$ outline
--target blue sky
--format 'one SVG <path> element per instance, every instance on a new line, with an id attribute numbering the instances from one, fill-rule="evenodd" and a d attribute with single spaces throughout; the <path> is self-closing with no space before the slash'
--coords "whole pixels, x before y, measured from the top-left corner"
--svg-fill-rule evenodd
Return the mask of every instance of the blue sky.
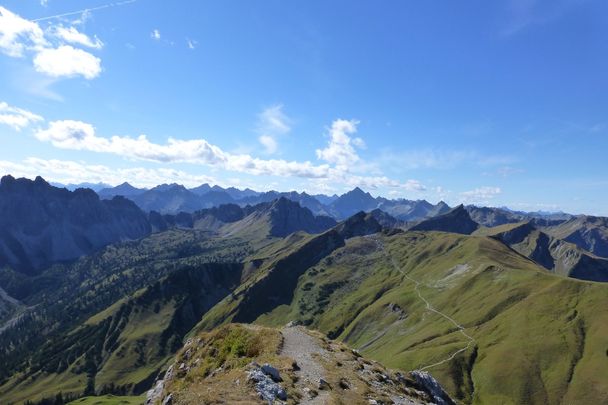
<path id="1" fill-rule="evenodd" d="M 142 187 L 171 181 L 193 186 L 204 182 L 265 190 L 269 189 L 340 193 L 359 185 L 375 195 L 502 206 L 526 210 L 560 210 L 608 215 L 608 3 L 604 1 L 566 0 L 525 0 L 448 2 L 417 1 L 212 1 L 13 0 L 0 2 L 0 172 L 64 182 L 103 181 L 114 185 L 126 180 Z"/>

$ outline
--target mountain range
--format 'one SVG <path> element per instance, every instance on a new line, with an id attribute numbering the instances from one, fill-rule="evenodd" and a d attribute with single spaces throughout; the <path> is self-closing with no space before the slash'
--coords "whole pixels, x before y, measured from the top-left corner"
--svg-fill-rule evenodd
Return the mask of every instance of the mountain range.
<path id="1" fill-rule="evenodd" d="M 126 402 L 143 403 L 147 395 L 158 402 L 180 400 L 195 392 L 217 401 L 223 398 L 254 401 L 268 393 L 246 377 L 269 361 L 286 379 L 277 383 L 294 404 L 306 396 L 378 403 L 402 396 L 404 403 L 440 403 L 487 404 L 601 403 L 608 394 L 605 336 L 608 298 L 608 267 L 605 252 L 606 218 L 515 212 L 502 208 L 458 206 L 376 198 L 359 189 L 321 202 L 322 197 L 291 193 L 258 203 L 253 190 L 235 191 L 200 187 L 201 195 L 225 193 L 232 202 L 174 213 L 145 210 L 132 200 L 147 193 L 183 198 L 196 193 L 175 184 L 142 191 L 124 184 L 119 187 L 128 197 L 81 189 L 69 190 L 52 186 L 41 178 L 30 180 L 4 176 L 0 185 L 1 216 L 0 325 L 0 396 L 3 403 L 60 403 L 75 399 L 103 403 L 107 395 L 121 395 Z M 302 206 L 296 198 L 312 198 L 323 207 L 324 215 Z M 321 358 L 305 350 L 326 351 Z M 316 365 L 301 360 L 318 358 Z M 166 199 L 165 203 L 174 207 L 176 200 Z"/>
<path id="2" fill-rule="evenodd" d="M 402 221 L 411 221 L 433 216 L 448 211 L 449 207 L 443 202 L 434 205 L 424 200 L 390 200 L 380 197 L 374 197 L 358 187 L 340 196 L 310 195 L 305 192 L 279 192 L 275 191 L 257 192 L 250 189 L 241 190 L 231 187 L 225 189 L 216 185 L 212 186 L 206 184 L 190 189 L 178 184 L 163 184 L 150 189 L 137 189 L 126 182 L 116 187 L 104 189 L 97 191 L 101 199 L 110 199 L 115 196 L 123 196 L 133 200 L 143 211 L 156 211 L 162 214 L 176 214 L 180 212 L 192 212 L 202 209 L 232 203 L 242 206 L 251 205 L 272 201 L 282 197 L 298 203 L 316 215 L 330 216 L 337 220 L 343 220 L 360 211 L 368 212 L 377 208 Z"/>

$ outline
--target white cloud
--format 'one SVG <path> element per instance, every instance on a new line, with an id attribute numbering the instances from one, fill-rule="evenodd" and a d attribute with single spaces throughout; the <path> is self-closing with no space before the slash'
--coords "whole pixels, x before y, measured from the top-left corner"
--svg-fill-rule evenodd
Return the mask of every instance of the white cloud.
<path id="1" fill-rule="evenodd" d="M 26 110 L 8 105 L 6 102 L 0 102 L 0 124 L 8 125 L 18 131 L 28 126 L 32 123 L 36 122 L 43 121 L 42 117 Z"/>
<path id="2" fill-rule="evenodd" d="M 425 191 L 426 187 L 421 183 L 417 180 L 413 180 L 409 179 L 411 180 L 407 180 L 403 186 L 404 189 L 408 191 L 418 191 L 416 192 Z"/>
<path id="3" fill-rule="evenodd" d="M 278 150 L 278 138 L 289 133 L 291 130 L 291 120 L 283 111 L 283 106 L 280 104 L 276 104 L 263 110 L 258 116 L 257 130 L 260 135 L 258 139 L 259 141 L 265 148 L 266 153 L 273 154 Z"/>
<path id="4" fill-rule="evenodd" d="M 277 141 L 272 137 L 268 135 L 261 135 L 258 139 L 259 141 L 265 148 L 266 153 L 271 154 L 275 153 L 277 151 L 278 147 Z"/>
<path id="5" fill-rule="evenodd" d="M 330 141 L 327 147 L 323 149 L 317 149 L 316 152 L 318 158 L 339 167 L 346 168 L 358 162 L 360 159 L 353 145 L 359 147 L 364 145 L 363 140 L 359 138 L 352 139 L 349 135 L 357 132 L 358 121 L 354 120 L 350 120 L 336 119 L 329 130 Z"/>
<path id="6" fill-rule="evenodd" d="M 462 192 L 460 193 L 461 201 L 468 204 L 486 204 L 502 192 L 499 187 L 495 187 L 483 186 L 485 187 L 480 187 L 473 190 Z"/>
<path id="7" fill-rule="evenodd" d="M 7 55 L 13 57 L 23 57 L 26 50 L 31 49 L 40 49 L 48 44 L 44 36 L 44 32 L 37 23 L 24 19 L 5 8 L 0 5 L 0 50 Z"/>
<path id="8" fill-rule="evenodd" d="M 164 183 L 179 183 L 191 188 L 204 183 L 218 184 L 215 178 L 205 175 L 195 175 L 179 170 L 164 168 L 153 169 L 137 167 L 125 168 L 112 168 L 102 165 L 93 165 L 80 162 L 58 160 L 54 159 L 48 160 L 31 157 L 21 162 L 0 161 L 0 175 L 10 174 L 16 177 L 24 177 L 33 178 L 41 174 L 48 181 L 59 182 L 65 184 L 76 184 L 84 182 L 91 182 L 96 183 L 100 182 L 117 185 L 127 181 L 137 187 L 151 187 Z"/>
<path id="9" fill-rule="evenodd" d="M 37 71 L 53 77 L 71 77 L 80 75 L 88 79 L 92 79 L 98 76 L 101 71 L 101 60 L 90 53 L 81 49 L 75 48 L 67 43 L 98 49 L 104 45 L 97 37 L 92 38 L 72 27 L 67 27 L 52 24 L 44 31 L 37 22 L 28 20 L 21 17 L 5 8 L 0 6 L 0 51 L 11 57 L 29 57 L 33 55 L 33 65 Z"/>
<path id="10" fill-rule="evenodd" d="M 161 35 L 159 30 L 158 29 L 154 29 L 151 33 L 150 35 L 152 39 L 157 40 L 157 41 L 161 39 Z"/>
<path id="11" fill-rule="evenodd" d="M 255 175 L 263 175 L 315 179 L 342 185 L 358 186 L 375 189 L 381 187 L 399 188 L 409 191 L 422 191 L 426 188 L 416 180 L 409 180 L 404 183 L 382 176 L 360 176 L 349 172 L 348 167 L 334 166 L 327 164 L 315 165 L 308 161 L 288 161 L 280 159 L 260 159 L 247 154 L 236 154 L 227 152 L 203 139 L 183 140 L 171 138 L 164 144 L 153 143 L 144 135 L 134 138 L 126 136 L 101 137 L 97 135 L 94 127 L 90 124 L 79 121 L 64 120 L 51 122 L 47 129 L 37 131 L 35 135 L 39 140 L 51 143 L 58 148 L 90 151 L 115 154 L 130 159 L 136 159 L 164 163 L 184 162 L 209 166 L 213 168 Z"/>
<path id="12" fill-rule="evenodd" d="M 186 38 L 186 41 L 189 49 L 195 49 L 198 44 L 198 41 L 194 40 L 193 40 Z"/>
<path id="13" fill-rule="evenodd" d="M 34 59 L 34 66 L 36 71 L 47 74 L 52 77 L 71 77 L 81 75 L 87 79 L 92 79 L 98 76 L 101 71 L 101 60 L 88 52 L 73 47 L 69 45 L 62 45 L 57 48 L 51 49 L 44 49 L 38 53 Z"/>
<path id="14" fill-rule="evenodd" d="M 291 130 L 291 119 L 283 112 L 283 105 L 277 104 L 263 110 L 258 117 L 258 128 L 260 132 L 275 134 L 279 135 L 289 133 Z"/>
<path id="15" fill-rule="evenodd" d="M 308 162 L 291 162 L 283 160 L 263 160 L 244 154 L 232 154 L 224 151 L 218 147 L 209 143 L 205 139 L 181 140 L 171 138 L 163 145 L 150 142 L 144 134 L 136 138 L 117 136 L 109 138 L 97 136 L 92 125 L 79 121 L 65 120 L 51 122 L 47 130 L 39 130 L 35 135 L 39 140 L 50 142 L 55 146 L 60 148 L 110 153 L 133 159 L 138 159 L 165 163 L 172 162 L 186 162 L 207 165 L 230 170 L 258 175 L 262 174 L 284 176 L 311 177 L 327 177 L 332 169 L 327 165 L 316 166 Z"/>
<path id="16" fill-rule="evenodd" d="M 70 27 L 68 28 L 60 25 L 60 26 L 55 27 L 51 30 L 54 35 L 68 43 L 76 44 L 88 47 L 97 49 L 101 49 L 104 45 L 102 41 L 95 36 L 94 40 L 85 34 L 79 31 L 74 27 Z"/>

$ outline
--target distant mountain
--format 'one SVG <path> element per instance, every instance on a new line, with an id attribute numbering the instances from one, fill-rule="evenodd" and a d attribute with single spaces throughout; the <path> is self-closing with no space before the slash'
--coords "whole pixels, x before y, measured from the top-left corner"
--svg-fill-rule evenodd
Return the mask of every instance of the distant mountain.
<path id="1" fill-rule="evenodd" d="M 129 196 L 143 211 L 156 211 L 164 214 L 167 213 L 174 214 L 181 211 L 188 212 L 193 212 L 200 209 L 205 208 L 199 196 L 181 185 L 175 184 L 162 184 L 140 194 Z"/>
<path id="2" fill-rule="evenodd" d="M 553 237 L 534 227 L 531 222 L 510 224 L 479 231 L 485 235 L 491 236 L 501 241 L 519 253 L 533 260 L 550 271 L 561 275 L 586 280 L 608 282 L 608 259 L 600 258 L 589 253 L 574 244 Z"/>
<path id="3" fill-rule="evenodd" d="M 102 199 L 110 199 L 116 196 L 122 196 L 128 198 L 130 198 L 143 193 L 147 190 L 134 187 L 130 184 L 127 181 L 115 187 L 110 187 L 99 190 L 97 193 Z"/>
<path id="4" fill-rule="evenodd" d="M 338 220 L 346 219 L 360 211 L 369 212 L 379 207 L 393 217 L 401 221 L 415 221 L 442 214 L 449 211 L 449 206 L 442 201 L 435 205 L 423 200 L 389 200 L 381 197 L 375 198 L 358 187 L 340 196 L 312 195 L 305 192 L 281 192 L 275 191 L 257 192 L 248 188 L 242 190 L 232 187 L 225 189 L 217 185 L 212 186 L 206 183 L 196 187 L 188 189 L 177 184 L 166 184 L 158 186 L 150 190 L 138 189 L 126 183 L 119 186 L 100 190 L 99 195 L 103 198 L 110 198 L 116 195 L 122 195 L 133 200 L 143 211 L 156 211 L 162 214 L 176 214 L 180 212 L 192 212 L 221 205 L 234 203 L 244 207 L 248 205 L 253 206 L 258 204 L 271 202 L 282 197 L 298 203 L 303 207 L 307 208 L 315 215 L 330 216 Z"/>
<path id="5" fill-rule="evenodd" d="M 65 184 L 54 182 L 49 183 L 53 186 L 61 188 L 65 188 L 71 191 L 73 191 L 79 188 L 87 188 L 91 189 L 96 192 L 106 188 L 110 188 L 111 185 L 104 183 L 99 182 L 99 183 L 84 182 L 82 183 L 71 183 Z"/>
<path id="6" fill-rule="evenodd" d="M 325 205 L 329 205 L 337 199 L 338 199 L 338 195 L 334 194 L 330 196 L 322 194 L 316 194 L 312 196 L 322 204 Z"/>
<path id="7" fill-rule="evenodd" d="M 208 184 L 206 183 L 199 186 L 192 188 L 188 189 L 192 192 L 198 195 L 202 195 L 208 193 L 210 190 L 211 192 L 211 186 Z"/>
<path id="8" fill-rule="evenodd" d="M 449 211 L 450 207 L 442 201 L 435 205 L 430 203 L 425 200 L 412 200 L 400 199 L 398 200 L 384 200 L 379 204 L 379 208 L 386 212 L 397 219 L 404 221 L 415 221 L 424 219 L 443 214 Z"/>
<path id="9" fill-rule="evenodd" d="M 569 220 L 558 224 L 543 228 L 548 234 L 572 243 L 598 256 L 604 257 L 608 257 L 608 218 L 584 215 L 580 215 Z"/>
<path id="10" fill-rule="evenodd" d="M 137 239 L 150 233 L 151 229 L 144 213 L 132 202 L 120 196 L 110 200 L 101 200 L 96 193 L 88 189 L 78 189 L 72 192 L 66 189 L 53 187 L 39 176 L 34 181 L 22 178 L 17 180 L 11 176 L 4 176 L 0 182 L 0 212 L 11 214 L 0 216 L 0 266 L 7 265 L 27 274 L 34 274 L 55 262 L 72 260 L 114 242 L 125 240 Z"/>
<path id="11" fill-rule="evenodd" d="M 274 201 L 262 203 L 252 206 L 248 205 L 244 207 L 234 204 L 223 204 L 219 206 L 200 210 L 193 213 L 182 212 L 174 215 L 168 214 L 162 215 L 156 212 L 150 212 L 150 221 L 155 230 L 162 231 L 175 227 L 182 228 L 192 228 L 202 230 L 221 235 L 244 235 L 258 239 L 269 237 L 282 237 L 298 231 L 303 231 L 309 233 L 320 233 L 336 225 L 336 221 L 330 217 L 313 215 L 309 209 L 302 207 L 297 203 L 284 197 L 280 197 Z"/>
<path id="12" fill-rule="evenodd" d="M 472 205 L 470 205 L 465 208 L 474 221 L 482 225 L 489 227 L 493 227 L 506 224 L 525 221 L 529 218 L 523 213 L 518 213 L 513 211 L 500 208 L 488 207 L 479 207 Z"/>
<path id="13" fill-rule="evenodd" d="M 324 216 L 314 216 L 310 210 L 301 206 L 296 202 L 290 200 L 284 197 L 282 197 L 270 203 L 261 203 L 253 207 L 245 207 L 245 211 L 250 213 L 241 220 L 233 223 L 222 231 L 230 235 L 245 234 L 249 235 L 256 234 L 260 237 L 272 236 L 275 237 L 283 237 L 297 231 L 303 231 L 309 233 L 320 233 L 334 226 L 336 223 L 333 218 Z"/>
<path id="14" fill-rule="evenodd" d="M 437 231 L 457 233 L 467 235 L 473 233 L 479 226 L 479 224 L 472 220 L 467 211 L 462 204 L 445 213 L 423 221 L 416 225 L 410 228 L 410 230 L 423 231 Z"/>
<path id="15" fill-rule="evenodd" d="M 260 193 L 256 191 L 246 188 L 243 190 L 233 187 L 229 187 L 223 190 L 235 200 L 239 200 L 243 199 L 247 197 L 251 197 L 259 195 Z"/>
<path id="16" fill-rule="evenodd" d="M 344 219 L 352 216 L 360 211 L 370 211 L 378 207 L 378 201 L 368 193 L 363 191 L 358 186 L 356 188 L 344 194 L 339 197 L 329 205 L 330 213 L 335 217 L 339 219 Z"/>
<path id="17" fill-rule="evenodd" d="M 254 195 L 250 195 L 242 198 L 237 201 L 240 205 L 255 205 L 260 203 L 269 202 L 277 199 L 283 197 L 300 204 L 300 206 L 307 208 L 315 215 L 330 215 L 326 207 L 314 197 L 304 192 L 300 193 L 295 191 L 287 192 L 267 191 L 269 192 L 259 193 Z"/>
<path id="18" fill-rule="evenodd" d="M 200 196 L 200 205 L 204 208 L 209 208 L 217 206 L 224 204 L 230 204 L 236 202 L 227 191 L 221 190 L 212 190 Z"/>

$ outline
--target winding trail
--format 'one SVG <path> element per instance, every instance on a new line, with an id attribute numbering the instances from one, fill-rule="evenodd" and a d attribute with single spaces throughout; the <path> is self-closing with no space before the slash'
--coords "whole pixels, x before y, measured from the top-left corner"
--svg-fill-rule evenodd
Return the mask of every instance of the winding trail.
<path id="1" fill-rule="evenodd" d="M 467 329 L 456 321 L 456 320 L 433 307 L 431 303 L 422 295 L 419 288 L 422 283 L 408 275 L 399 265 L 395 259 L 385 248 L 382 242 L 376 237 L 371 237 L 377 244 L 379 250 L 389 257 L 394 268 L 404 275 L 405 278 L 415 284 L 415 290 L 419 298 L 425 305 L 427 310 L 431 311 L 444 318 L 454 325 L 458 330 L 468 341 L 466 346 L 456 351 L 446 358 L 433 364 L 427 365 L 418 369 L 420 372 L 440 365 L 450 361 L 456 357 L 459 354 L 469 349 L 477 341 L 464 330 Z"/>
<path id="2" fill-rule="evenodd" d="M 311 388 L 318 392 L 317 396 L 313 398 L 302 398 L 299 404 L 326 404 L 330 393 L 326 390 L 318 390 L 317 387 L 320 379 L 325 377 L 325 369 L 315 356 L 327 356 L 326 350 L 321 347 L 316 339 L 308 334 L 302 326 L 294 326 L 292 327 L 286 327 L 281 330 L 284 340 L 281 354 L 290 358 L 296 361 L 299 369 L 296 373 L 299 379 L 296 385 L 300 387 L 302 392 L 304 388 Z"/>

